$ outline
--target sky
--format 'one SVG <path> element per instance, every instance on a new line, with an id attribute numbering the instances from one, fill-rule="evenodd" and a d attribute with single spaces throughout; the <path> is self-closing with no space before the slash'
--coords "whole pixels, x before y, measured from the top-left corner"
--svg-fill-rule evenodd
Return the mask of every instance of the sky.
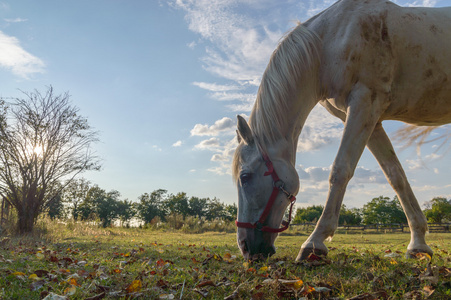
<path id="1" fill-rule="evenodd" d="M 102 160 L 102 171 L 82 173 L 83 177 L 107 191 L 118 190 L 123 198 L 136 201 L 141 194 L 165 188 L 170 193 L 186 192 L 188 196 L 218 198 L 229 205 L 237 201 L 236 188 L 231 178 L 230 162 L 237 143 L 235 137 L 236 115 L 249 116 L 261 78 L 270 56 L 285 32 L 333 4 L 332 0 L 94 0 L 0 0 L 0 97 L 23 97 L 22 91 L 46 91 L 51 84 L 57 94 L 69 92 L 72 103 L 99 133 L 100 142 L 92 148 Z M 323 204 L 327 196 L 329 172 L 338 148 L 343 126 L 319 106 L 309 116 L 299 142 L 296 165 L 301 181 L 301 190 L 296 199 L 299 207 Z M 404 148 L 393 143 L 420 204 L 437 196 L 451 197 L 450 162 L 449 147 L 437 141 L 423 145 L 420 157 L 414 147 Z M 361 207 L 373 198 L 383 195 L 391 198 L 395 195 L 375 160 L 366 149 L 343 200 L 347 207 Z M 430 0 L 420 1 L 394 1 L 401 6 L 451 6 L 451 0 L 434 1 Z M 391 137 L 403 124 L 398 122 L 386 121 L 383 125 Z M 439 135 L 445 128 L 433 134 Z"/>

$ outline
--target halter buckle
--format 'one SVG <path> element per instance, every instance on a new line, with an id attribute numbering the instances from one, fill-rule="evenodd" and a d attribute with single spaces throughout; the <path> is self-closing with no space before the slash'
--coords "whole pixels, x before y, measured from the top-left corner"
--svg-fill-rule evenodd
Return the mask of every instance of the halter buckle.
<path id="1" fill-rule="evenodd" d="M 284 187 L 285 183 L 281 180 L 280 179 L 277 181 L 273 181 L 273 187 L 278 188 L 280 190 L 284 191 Z"/>

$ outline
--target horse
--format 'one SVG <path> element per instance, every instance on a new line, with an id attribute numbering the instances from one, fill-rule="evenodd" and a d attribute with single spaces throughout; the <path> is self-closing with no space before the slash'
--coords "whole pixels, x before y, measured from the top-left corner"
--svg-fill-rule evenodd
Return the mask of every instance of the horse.
<path id="1" fill-rule="evenodd" d="M 237 243 L 245 259 L 267 257 L 275 253 L 274 243 L 278 233 L 288 228 L 290 219 L 282 222 L 286 209 L 290 204 L 290 218 L 295 196 L 299 190 L 299 178 L 295 165 L 297 142 L 307 117 L 318 102 L 333 116 L 339 118 L 344 124 L 343 136 L 329 176 L 329 191 L 322 214 L 314 230 L 301 247 L 296 261 L 306 260 L 312 254 L 325 256 L 329 252 L 323 241 L 333 236 L 338 224 L 339 213 L 347 185 L 366 146 L 376 158 L 388 181 L 397 194 L 407 218 L 411 236 L 405 256 L 414 258 L 418 252 L 434 255 L 426 242 L 427 222 L 382 124 L 382 120 L 395 120 L 417 126 L 439 126 L 451 122 L 451 8 L 414 8 L 402 7 L 385 0 L 341 0 L 304 23 L 300 23 L 282 39 L 272 55 L 262 78 L 248 123 L 243 117 L 238 116 L 237 131 L 238 144 L 232 162 L 232 174 L 238 190 Z"/>

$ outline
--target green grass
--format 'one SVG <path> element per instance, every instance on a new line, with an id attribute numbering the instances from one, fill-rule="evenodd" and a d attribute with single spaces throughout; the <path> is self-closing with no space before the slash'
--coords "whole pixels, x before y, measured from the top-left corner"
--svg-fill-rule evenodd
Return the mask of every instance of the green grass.
<path id="1" fill-rule="evenodd" d="M 276 240 L 277 254 L 263 262 L 244 262 L 236 245 L 236 235 L 228 233 L 214 233 L 192 234 L 136 229 L 122 229 L 118 228 L 102 229 L 82 224 L 63 224 L 49 223 L 34 236 L 5 238 L 0 244 L 0 299 L 41 299 L 50 293 L 65 295 L 70 299 L 129 299 L 137 298 L 150 299 L 220 299 L 229 296 L 234 299 L 339 299 L 345 299 L 367 293 L 373 295 L 363 299 L 401 299 L 410 295 L 412 299 L 423 299 L 416 295 L 427 296 L 433 291 L 428 299 L 449 299 L 451 295 L 451 274 L 449 269 L 451 262 L 451 234 L 436 233 L 426 236 L 435 253 L 431 263 L 428 258 L 409 260 L 403 258 L 410 234 L 337 234 L 332 241 L 325 244 L 331 249 L 327 259 L 298 264 L 293 261 L 307 235 L 283 235 Z M 392 258 L 384 256 L 399 251 L 400 255 Z"/>

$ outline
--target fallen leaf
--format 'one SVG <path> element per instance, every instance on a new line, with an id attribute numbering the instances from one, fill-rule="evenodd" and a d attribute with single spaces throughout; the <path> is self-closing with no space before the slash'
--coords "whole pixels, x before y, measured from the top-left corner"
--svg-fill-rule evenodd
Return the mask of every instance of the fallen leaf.
<path id="1" fill-rule="evenodd" d="M 209 280 L 206 280 L 202 282 L 197 285 L 196 287 L 199 288 L 207 286 L 216 286 L 216 285 L 213 281 Z"/>
<path id="2" fill-rule="evenodd" d="M 133 293 L 141 290 L 142 286 L 142 284 L 140 280 L 135 280 L 126 288 L 126 292 L 129 293 Z"/>
<path id="3" fill-rule="evenodd" d="M 70 296 L 74 295 L 76 293 L 76 289 L 77 290 L 75 285 L 72 285 L 68 287 L 64 290 L 64 294 Z"/>

